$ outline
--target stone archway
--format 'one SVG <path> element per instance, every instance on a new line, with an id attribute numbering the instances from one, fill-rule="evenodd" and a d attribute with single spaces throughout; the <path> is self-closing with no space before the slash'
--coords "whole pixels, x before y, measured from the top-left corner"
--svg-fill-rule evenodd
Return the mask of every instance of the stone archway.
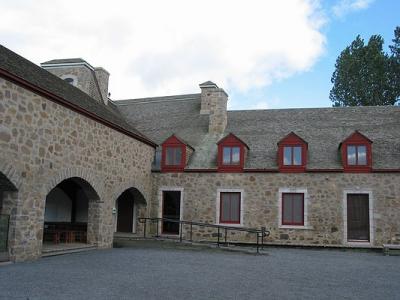
<path id="1" fill-rule="evenodd" d="M 139 217 L 143 215 L 143 210 L 145 210 L 147 206 L 147 203 L 143 195 L 137 188 L 133 187 L 129 187 L 122 192 L 117 198 L 115 202 L 115 224 L 114 231 L 120 233 L 136 233 L 138 229 L 138 225 L 137 221 Z"/>
<path id="2" fill-rule="evenodd" d="M 44 247 L 50 247 L 55 244 L 66 243 L 64 244 L 81 243 L 86 243 L 95 246 L 100 239 L 100 196 L 90 182 L 80 177 L 75 176 L 63 180 L 53 187 L 46 195 L 46 200 L 43 227 L 43 237 Z"/>
<path id="3" fill-rule="evenodd" d="M 3 163 L 0 173 L 0 261 L 4 261 L 9 259 L 10 249 L 12 246 L 11 240 L 12 242 L 15 232 L 15 217 L 17 209 L 17 194 L 18 188 L 14 182 L 18 182 L 15 179 L 17 175 L 14 169 L 10 166 L 6 167 Z M 12 183 L 8 176 L 14 179 Z"/>

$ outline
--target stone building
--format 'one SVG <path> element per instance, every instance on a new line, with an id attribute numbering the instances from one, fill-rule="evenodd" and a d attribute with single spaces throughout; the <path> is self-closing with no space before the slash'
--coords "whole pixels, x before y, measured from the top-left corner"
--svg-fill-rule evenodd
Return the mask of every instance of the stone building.
<path id="1" fill-rule="evenodd" d="M 82 59 L 64 59 L 45 62 L 41 68 L 1 46 L 0 55 L 0 214 L 9 220 L 7 251 L 10 258 L 15 261 L 38 258 L 48 242 L 75 241 L 99 247 L 111 247 L 114 232 L 143 232 L 137 217 L 160 217 L 250 228 L 266 227 L 271 233 L 266 242 L 273 244 L 312 245 L 346 247 L 380 247 L 384 243 L 400 243 L 400 107 L 366 107 L 227 111 L 228 94 L 211 81 L 200 84 L 200 93 L 195 94 L 113 101 L 108 98 L 108 72 L 102 68 L 95 68 Z M 161 222 L 158 229 L 164 235 L 188 235 L 187 229 L 170 222 Z M 196 239 L 215 240 L 215 231 L 199 229 L 194 232 Z M 231 232 L 230 241 L 254 241 L 253 236 Z"/>

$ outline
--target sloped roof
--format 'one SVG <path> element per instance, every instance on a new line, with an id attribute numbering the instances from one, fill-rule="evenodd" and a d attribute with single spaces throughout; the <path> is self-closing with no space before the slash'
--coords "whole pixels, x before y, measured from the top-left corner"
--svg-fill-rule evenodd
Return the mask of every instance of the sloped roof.
<path id="1" fill-rule="evenodd" d="M 228 122 L 227 131 L 233 132 L 249 144 L 250 149 L 246 167 L 253 168 L 273 168 L 277 167 L 276 155 L 277 151 L 277 142 L 289 132 L 294 131 L 308 143 L 308 168 L 341 168 L 342 165 L 338 145 L 357 129 L 374 142 L 372 149 L 374 168 L 400 168 L 400 107 L 388 106 L 384 107 L 319 108 L 305 109 L 279 109 L 244 111 L 228 111 Z"/>
<path id="2" fill-rule="evenodd" d="M 77 63 L 84 63 L 88 64 L 84 59 L 80 58 L 69 58 L 65 59 L 55 59 L 44 62 L 41 64 L 60 64 Z"/>
<path id="3" fill-rule="evenodd" d="M 1 45 L 0 46 L 0 70 L 4 70 L 5 72 L 25 81 L 32 85 L 48 92 L 85 111 L 92 113 L 101 119 L 112 124 L 116 127 L 129 132 L 132 136 L 137 138 L 148 144 L 155 145 L 147 137 L 137 130 L 127 122 L 124 119 L 116 110 L 111 107 L 98 102 L 82 91 L 54 75 L 8 49 Z"/>
<path id="4" fill-rule="evenodd" d="M 277 143 L 289 133 L 295 132 L 308 143 L 308 169 L 333 169 L 342 168 L 341 158 L 338 149 L 339 144 L 357 129 L 374 142 L 372 149 L 373 153 L 373 168 L 400 168 L 400 106 L 333 108 L 280 109 L 228 111 L 228 123 L 224 134 L 208 134 L 208 115 L 200 115 L 200 94 L 184 95 L 116 101 L 115 104 L 123 115 L 132 122 L 135 127 L 159 143 L 174 133 L 187 141 L 196 150 L 188 164 L 188 169 L 217 168 L 217 142 L 227 134 L 232 133 L 245 142 L 250 147 L 245 164 L 245 168 L 270 169 L 278 168 L 277 163 Z"/>

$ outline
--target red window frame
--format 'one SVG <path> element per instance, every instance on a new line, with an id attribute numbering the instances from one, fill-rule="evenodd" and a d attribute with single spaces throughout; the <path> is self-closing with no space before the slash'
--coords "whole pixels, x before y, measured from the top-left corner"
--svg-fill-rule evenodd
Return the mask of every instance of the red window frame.
<path id="1" fill-rule="evenodd" d="M 372 171 L 372 141 L 358 131 L 356 131 L 347 138 L 340 144 L 342 159 L 343 168 L 344 172 L 355 173 L 367 173 Z M 348 164 L 348 146 L 356 146 L 356 163 L 358 163 L 358 146 L 366 146 L 366 164 L 361 165 L 359 164 Z"/>
<path id="2" fill-rule="evenodd" d="M 217 143 L 218 147 L 218 157 L 217 155 L 218 172 L 243 172 L 246 149 L 249 149 L 247 145 L 241 140 L 233 134 L 231 133 L 222 139 Z M 240 152 L 239 153 L 239 163 L 224 164 L 223 159 L 223 152 L 225 147 L 233 148 L 238 147 Z M 232 160 L 232 150 L 231 152 L 231 162 Z"/>
<path id="3" fill-rule="evenodd" d="M 291 132 L 280 141 L 278 143 L 278 167 L 280 172 L 293 172 L 293 173 L 306 171 L 308 143 L 298 136 L 293 132 Z M 284 151 L 285 147 L 292 147 L 292 165 L 284 165 Z M 301 147 L 301 165 L 293 165 L 293 156 L 294 154 L 293 147 Z"/>
<path id="4" fill-rule="evenodd" d="M 297 167 L 303 165 L 303 156 L 302 158 L 303 149 L 302 145 L 298 144 L 300 145 L 284 145 L 283 148 L 283 165 L 286 167 L 290 166 L 291 167 Z M 300 148 L 301 152 L 300 160 L 300 164 L 294 164 L 294 148 Z M 291 150 L 291 160 L 290 164 L 285 164 L 285 160 L 284 162 L 285 156 L 285 148 L 290 148 Z"/>
<path id="5" fill-rule="evenodd" d="M 241 222 L 241 192 L 220 192 L 219 199 L 220 202 L 219 221 L 220 224 L 240 224 Z M 225 195 L 238 195 L 239 199 L 239 203 L 238 207 L 239 211 L 238 212 L 239 220 L 237 221 L 231 219 L 227 220 L 224 220 L 222 216 L 224 215 L 222 213 L 223 209 L 223 205 L 222 196 Z M 232 210 L 232 206 L 231 204 L 232 200 L 230 196 L 229 198 L 229 215 L 230 217 L 232 215 L 231 210 Z"/>
<path id="6" fill-rule="evenodd" d="M 241 157 L 241 147 L 239 146 L 222 146 L 222 164 L 225 166 L 235 166 L 240 165 Z M 238 148 L 239 150 L 239 160 L 237 162 L 233 162 L 233 148 Z M 228 163 L 224 162 L 224 155 L 225 149 L 230 149 L 230 162 Z"/>
<path id="7" fill-rule="evenodd" d="M 178 166 L 182 164 L 182 160 L 183 154 L 182 147 L 180 146 L 166 146 L 166 150 L 165 165 L 168 166 Z M 168 163 L 168 150 L 172 150 L 173 152 L 172 159 L 173 157 L 173 163 Z M 176 157 L 176 153 L 179 149 L 181 152 L 181 154 L 180 161 L 175 161 Z"/>
<path id="8" fill-rule="evenodd" d="M 282 205 L 281 218 L 281 224 L 284 225 L 300 226 L 304 226 L 304 193 L 282 193 L 281 201 Z M 284 214 L 285 208 L 285 203 L 284 199 L 285 195 L 301 195 L 302 197 L 302 221 L 300 222 L 295 222 L 293 221 L 294 217 L 294 209 L 293 200 L 292 203 L 292 214 L 291 218 L 292 222 L 285 222 Z"/>
<path id="9" fill-rule="evenodd" d="M 346 150 L 346 155 L 347 165 L 350 166 L 359 166 L 364 167 L 368 165 L 368 149 L 367 145 L 363 144 L 348 144 Z M 361 164 L 360 165 L 358 155 L 359 157 L 358 148 L 361 147 L 365 147 L 366 154 L 365 163 L 366 164 Z M 355 149 L 356 159 L 355 164 L 349 164 L 349 159 L 348 161 L 349 156 L 348 149 L 349 151 L 349 147 L 355 147 Z"/>
<path id="10" fill-rule="evenodd" d="M 161 165 L 161 171 L 164 172 L 183 172 L 185 168 L 186 164 L 186 152 L 187 148 L 186 144 L 183 143 L 174 135 L 169 138 L 162 144 Z M 167 164 L 167 149 L 171 149 L 171 148 L 175 149 L 180 148 L 182 153 L 181 157 L 181 161 L 177 164 Z M 175 159 L 175 154 L 174 156 L 174 161 Z"/>

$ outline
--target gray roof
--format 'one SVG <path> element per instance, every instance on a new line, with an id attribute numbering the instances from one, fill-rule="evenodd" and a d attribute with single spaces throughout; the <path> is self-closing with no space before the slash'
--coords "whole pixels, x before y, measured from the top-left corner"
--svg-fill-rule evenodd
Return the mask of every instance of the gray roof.
<path id="1" fill-rule="evenodd" d="M 80 58 L 69 58 L 65 59 L 55 59 L 44 62 L 41 64 L 60 64 L 77 63 L 84 63 L 88 64 L 84 59 Z"/>
<path id="2" fill-rule="evenodd" d="M 185 95 L 127 100 L 115 102 L 120 111 L 133 125 L 159 144 L 173 133 L 186 141 L 196 150 L 188 163 L 188 169 L 211 168 L 216 168 L 217 148 L 216 143 L 227 134 L 232 133 L 245 142 L 250 147 L 245 164 L 245 168 L 270 169 L 277 169 L 277 143 L 284 137 L 292 131 L 308 143 L 308 161 L 307 168 L 312 169 L 336 169 L 342 167 L 341 159 L 339 151 L 339 144 L 352 133 L 357 130 L 373 141 L 372 147 L 374 168 L 400 168 L 400 106 L 372 107 L 283 109 L 228 111 L 228 124 L 224 134 L 208 134 L 208 115 L 200 115 L 200 94 Z"/>
<path id="3" fill-rule="evenodd" d="M 147 137 L 137 130 L 131 125 L 110 105 L 107 106 L 97 101 L 79 89 L 73 86 L 61 79 L 8 49 L 1 45 L 0 46 L 0 69 L 1 69 L 15 76 L 24 80 L 37 87 L 47 91 L 82 109 L 89 112 L 106 121 L 111 123 L 117 127 L 127 131 L 133 135 L 147 143 L 153 144 Z"/>

